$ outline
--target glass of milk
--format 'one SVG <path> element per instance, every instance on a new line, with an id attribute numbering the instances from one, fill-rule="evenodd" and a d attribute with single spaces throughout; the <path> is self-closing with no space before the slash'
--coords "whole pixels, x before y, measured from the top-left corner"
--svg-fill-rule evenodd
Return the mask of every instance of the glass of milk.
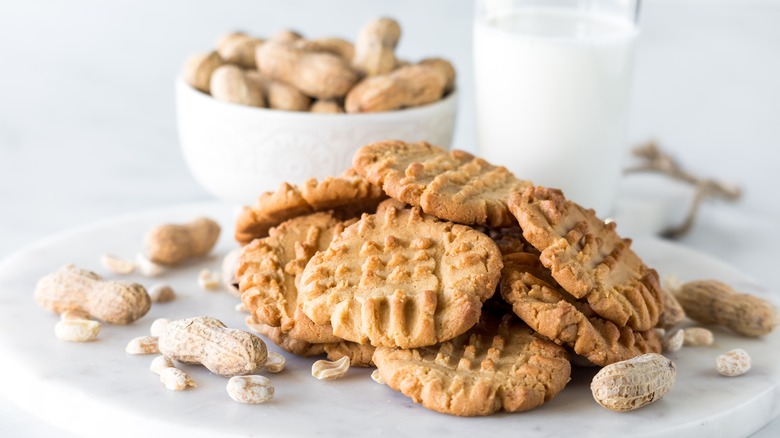
<path id="1" fill-rule="evenodd" d="M 520 178 L 529 180 L 537 185 L 560 188 L 568 198 L 603 215 L 610 213 L 618 184 L 626 142 L 630 90 L 639 5 L 640 0 L 478 0 L 474 32 L 474 54 L 478 143 L 480 155 L 492 163 L 506 166 Z"/>

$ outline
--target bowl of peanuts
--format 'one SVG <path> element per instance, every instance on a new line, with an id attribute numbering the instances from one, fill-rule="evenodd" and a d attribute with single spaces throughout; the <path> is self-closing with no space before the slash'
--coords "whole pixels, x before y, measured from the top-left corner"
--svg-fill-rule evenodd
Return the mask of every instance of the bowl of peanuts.
<path id="1" fill-rule="evenodd" d="M 354 44 L 342 38 L 306 39 L 296 32 L 284 31 L 264 40 L 239 32 L 228 33 L 218 41 L 216 50 L 191 56 L 185 63 L 182 75 L 176 81 L 177 118 L 180 142 L 187 165 L 198 182 L 213 195 L 230 202 L 251 203 L 259 193 L 274 189 L 283 181 L 300 183 L 313 176 L 318 178 L 340 174 L 351 166 L 351 157 L 359 147 L 380 140 L 426 141 L 448 148 L 452 141 L 457 103 L 454 67 L 442 58 L 427 58 L 414 63 L 398 59 L 394 51 L 400 37 L 400 26 L 393 19 L 379 18 L 365 24 Z"/>

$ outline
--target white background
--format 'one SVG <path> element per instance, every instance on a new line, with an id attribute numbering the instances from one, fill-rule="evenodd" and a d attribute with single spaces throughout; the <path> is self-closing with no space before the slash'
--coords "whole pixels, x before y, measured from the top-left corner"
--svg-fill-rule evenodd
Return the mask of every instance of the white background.
<path id="1" fill-rule="evenodd" d="M 397 18 L 404 28 L 399 53 L 408 60 L 436 54 L 453 60 L 459 72 L 460 107 L 454 147 L 473 151 L 475 142 L 471 56 L 472 2 L 464 0 L 348 1 L 56 1 L 29 0 L 0 4 L 0 258 L 45 235 L 115 215 L 209 198 L 188 173 L 178 149 L 172 83 L 186 55 L 211 47 L 219 35 L 234 28 L 265 36 L 288 26 L 311 36 L 337 35 L 353 39 L 363 22 L 382 14 Z M 723 259 L 776 290 L 776 249 L 780 244 L 780 90 L 780 0 L 651 0 L 644 2 L 633 92 L 631 138 L 633 144 L 653 137 L 695 172 L 740 184 L 746 192 L 739 204 L 711 203 L 704 208 L 699 226 L 681 242 Z M 61 433 L 16 408 L 10 401 L 0 399 L 0 436 L 36 436 Z M 780 436 L 780 420 L 756 436 Z"/>

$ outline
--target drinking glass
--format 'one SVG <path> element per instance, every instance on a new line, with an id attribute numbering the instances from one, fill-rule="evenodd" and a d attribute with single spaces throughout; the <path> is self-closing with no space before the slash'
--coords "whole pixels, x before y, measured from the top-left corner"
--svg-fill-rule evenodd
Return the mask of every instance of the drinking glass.
<path id="1" fill-rule="evenodd" d="M 492 163 L 506 166 L 518 177 L 542 186 L 560 188 L 568 198 L 603 215 L 609 214 L 616 194 L 626 142 L 633 59 L 638 29 L 639 0 L 477 0 L 474 30 L 474 55 L 478 144 L 480 155 Z"/>

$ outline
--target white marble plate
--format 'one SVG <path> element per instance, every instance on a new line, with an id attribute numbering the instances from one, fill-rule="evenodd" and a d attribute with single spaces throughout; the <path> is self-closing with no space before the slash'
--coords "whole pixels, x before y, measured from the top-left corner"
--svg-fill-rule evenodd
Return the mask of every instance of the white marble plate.
<path id="1" fill-rule="evenodd" d="M 44 420 L 75 432 L 90 436 L 231 436 L 307 437 L 314 436 L 437 436 L 464 437 L 513 435 L 527 437 L 574 435 L 578 437 L 599 436 L 743 436 L 754 432 L 780 413 L 778 398 L 780 375 L 780 333 L 761 339 L 744 338 L 716 330 L 716 345 L 708 348 L 686 348 L 670 356 L 677 364 L 678 380 L 671 392 L 658 403 L 631 413 L 613 413 L 602 408 L 593 401 L 588 387 L 594 370 L 576 370 L 568 387 L 553 401 L 528 413 L 495 415 L 484 418 L 460 418 L 429 411 L 370 379 L 370 370 L 353 368 L 343 380 L 319 381 L 310 376 L 311 360 L 287 355 L 289 365 L 283 373 L 270 376 L 276 387 L 276 398 L 266 405 L 244 405 L 231 401 L 225 391 L 226 380 L 196 366 L 181 366 L 198 382 L 198 388 L 179 393 L 166 390 L 148 369 L 152 356 L 128 356 L 123 349 L 130 338 L 146 334 L 153 319 L 213 315 L 233 327 L 243 327 L 243 316 L 234 310 L 237 299 L 225 293 L 200 291 L 195 279 L 201 268 L 219 269 L 222 255 L 235 246 L 231 239 L 232 209 L 220 203 L 175 208 L 100 223 L 42 240 L 0 263 L 0 392 Z M 204 213 L 222 222 L 225 230 L 213 257 L 170 272 L 158 280 L 172 284 L 181 298 L 171 303 L 155 305 L 145 317 L 130 326 L 103 326 L 98 342 L 75 344 L 58 341 L 52 333 L 57 317 L 37 307 L 31 298 L 36 279 L 68 262 L 106 274 L 97 260 L 105 252 L 130 257 L 140 250 L 144 231 L 160 222 L 183 221 Z M 663 275 L 676 274 L 682 279 L 719 278 L 745 291 L 765 296 L 770 293 L 729 266 L 694 251 L 658 240 L 638 240 L 634 248 Z M 747 349 L 753 359 L 753 369 L 746 375 L 735 378 L 720 377 L 713 368 L 716 355 L 736 347 Z M 150 285 L 156 281 L 133 275 L 125 278 Z"/>

